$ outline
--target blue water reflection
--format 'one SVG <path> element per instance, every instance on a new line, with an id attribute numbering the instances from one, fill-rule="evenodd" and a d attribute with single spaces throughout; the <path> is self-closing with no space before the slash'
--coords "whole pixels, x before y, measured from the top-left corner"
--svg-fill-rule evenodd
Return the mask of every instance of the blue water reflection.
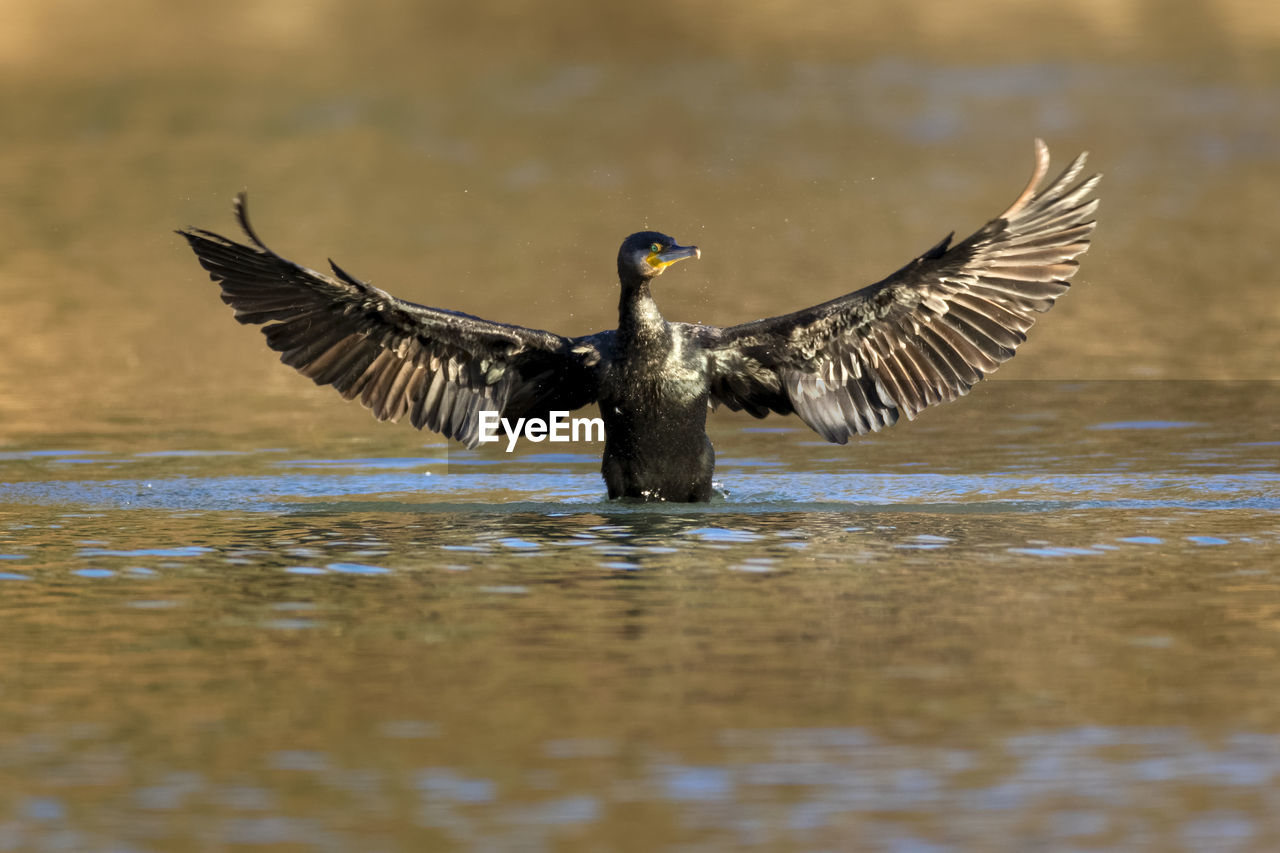
<path id="1" fill-rule="evenodd" d="M 618 819 L 619 812 L 650 801 L 676 809 L 681 825 L 697 828 L 713 844 L 830 845 L 854 828 L 886 849 L 979 849 L 996 836 L 1012 847 L 1078 844 L 1105 851 L 1185 844 L 1199 850 L 1244 849 L 1280 829 L 1274 812 L 1257 808 L 1280 779 L 1280 736 L 1236 731 L 1209 743 L 1182 727 L 1094 727 L 1034 731 L 1013 735 L 983 748 L 892 741 L 862 729 L 727 729 L 709 746 L 719 760 L 681 763 L 678 755 L 639 754 L 631 769 L 615 766 L 613 784 L 597 789 L 556 782 L 569 767 L 614 763 L 622 745 L 600 740 L 546 742 L 542 760 L 523 777 L 499 780 L 464 768 L 439 765 L 398 772 L 369 768 L 321 751 L 284 750 L 267 757 L 273 771 L 308 774 L 349 810 L 302 819 L 290 813 L 284 788 L 265 780 L 229 785 L 214 783 L 199 773 L 176 771 L 152 778 L 129 794 L 134 808 L 167 813 L 213 803 L 232 812 L 252 812 L 218 819 L 218 838 L 237 844 L 307 843 L 337 849 L 358 840 L 343 829 L 344 817 L 369 806 L 363 798 L 414 794 L 415 823 L 438 830 L 453 844 L 535 847 L 553 844 L 567 828 Z M 64 822 L 67 813 L 59 798 L 40 795 L 22 798 L 8 825 L 8 838 L 44 838 L 40 825 Z"/>

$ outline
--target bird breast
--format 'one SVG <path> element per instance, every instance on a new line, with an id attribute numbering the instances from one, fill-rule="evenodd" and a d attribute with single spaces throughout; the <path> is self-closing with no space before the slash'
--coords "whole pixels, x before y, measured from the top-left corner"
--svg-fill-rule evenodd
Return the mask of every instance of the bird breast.
<path id="1" fill-rule="evenodd" d="M 656 410 L 687 407 L 697 403 L 704 403 L 709 391 L 709 370 L 705 354 L 695 350 L 677 333 L 672 330 L 660 340 L 646 341 L 627 348 L 611 366 L 608 385 L 613 393 L 608 395 L 642 409 Z"/>

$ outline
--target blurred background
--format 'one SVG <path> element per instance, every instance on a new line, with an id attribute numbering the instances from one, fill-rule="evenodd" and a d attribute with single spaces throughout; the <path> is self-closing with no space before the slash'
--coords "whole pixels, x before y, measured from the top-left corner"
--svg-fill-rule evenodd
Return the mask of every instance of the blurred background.
<path id="1" fill-rule="evenodd" d="M 1280 319 L 1275 263 L 1280 206 L 1280 15 L 1273 0 L 980 0 L 539 2 L 0 0 L 0 851 L 409 850 L 1280 850 L 1280 540 L 1275 429 Z M 245 189 L 259 234 L 284 256 L 319 269 L 330 256 L 352 273 L 410 300 L 574 335 L 615 326 L 617 244 L 646 225 L 701 246 L 703 258 L 661 278 L 655 292 L 667 318 L 729 325 L 814 304 L 879 279 L 954 230 L 962 237 L 1008 206 L 1031 173 L 1034 137 L 1045 138 L 1059 168 L 1084 149 L 1104 176 L 1097 234 L 1071 289 L 1012 361 L 968 399 L 844 448 L 825 445 L 794 420 L 710 419 L 730 498 L 705 507 L 640 507 L 603 503 L 596 448 L 508 457 L 499 449 L 448 452 L 437 436 L 382 425 L 279 364 L 256 330 L 239 326 L 174 229 L 194 225 L 237 236 L 230 201 Z"/>
<path id="2" fill-rule="evenodd" d="M 1030 173 L 1033 137 L 1045 137 L 1059 166 L 1083 149 L 1106 176 L 1097 238 L 1070 295 L 1001 378 L 1275 379 L 1280 335 L 1271 239 L 1280 210 L 1280 15 L 1261 0 L 1134 0 L 1050 5 L 1018 2 L 606 3 L 223 2 L 219 4 L 0 2 L 0 102 L 6 129 L 0 154 L 0 348 L 0 410 L 6 435 L 105 429 L 162 410 L 167 427 L 231 430 L 281 395 L 304 413 L 292 430 L 322 413 L 346 428 L 364 418 L 274 363 L 255 332 L 237 327 L 173 229 L 192 224 L 235 235 L 230 198 L 247 189 L 260 234 L 283 255 L 315 267 L 331 256 L 352 272 L 410 300 L 576 335 L 614 326 L 614 258 L 621 236 L 648 225 L 703 247 L 704 260 L 662 281 L 658 298 L 669 318 L 727 324 L 793 310 L 877 280 L 953 229 L 965 235 L 1008 205 Z"/>

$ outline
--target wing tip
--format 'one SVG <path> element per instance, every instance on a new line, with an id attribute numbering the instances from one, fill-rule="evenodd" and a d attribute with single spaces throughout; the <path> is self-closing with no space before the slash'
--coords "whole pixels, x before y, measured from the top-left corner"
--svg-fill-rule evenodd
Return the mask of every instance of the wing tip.
<path id="1" fill-rule="evenodd" d="M 1087 150 L 1078 154 L 1058 176 L 1041 189 L 1050 164 L 1049 149 L 1042 139 L 1036 138 L 1034 142 L 1036 162 L 1031 179 L 1016 200 L 996 219 L 1007 223 L 1026 218 L 1038 219 L 1049 209 L 1065 203 L 1078 204 L 1088 197 L 1095 189 L 1101 177 L 1101 173 L 1096 173 L 1076 183 L 1086 164 L 1089 154 Z"/>
<path id="2" fill-rule="evenodd" d="M 201 244 L 210 243 L 223 247 L 232 247 L 237 245 L 234 241 L 220 234 L 201 228 L 189 226 L 175 229 L 174 233 L 184 238 L 197 253 Z M 233 211 L 238 223 L 256 249 L 267 254 L 274 254 L 259 238 L 250 221 L 247 206 L 247 193 L 242 190 L 233 197 Z"/>
<path id="3" fill-rule="evenodd" d="M 998 218 L 1008 220 L 1017 214 L 1035 195 L 1038 188 L 1048 171 L 1050 163 L 1050 153 L 1047 145 L 1040 137 L 1034 139 L 1035 161 L 1031 178 L 1019 196 Z"/>
<path id="4" fill-rule="evenodd" d="M 241 189 L 233 199 L 233 211 L 238 223 L 254 246 L 265 252 L 271 251 L 258 236 L 251 223 L 248 211 L 247 191 Z"/>

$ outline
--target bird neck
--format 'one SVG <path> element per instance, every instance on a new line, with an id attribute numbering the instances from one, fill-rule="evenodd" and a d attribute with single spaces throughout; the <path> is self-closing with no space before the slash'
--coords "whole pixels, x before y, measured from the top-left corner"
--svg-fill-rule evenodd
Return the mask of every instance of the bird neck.
<path id="1" fill-rule="evenodd" d="M 648 280 L 632 283 L 623 283 L 619 306 L 619 332 L 622 337 L 630 339 L 645 339 L 661 337 L 666 331 L 666 322 L 660 313 L 657 305 L 650 292 Z"/>

